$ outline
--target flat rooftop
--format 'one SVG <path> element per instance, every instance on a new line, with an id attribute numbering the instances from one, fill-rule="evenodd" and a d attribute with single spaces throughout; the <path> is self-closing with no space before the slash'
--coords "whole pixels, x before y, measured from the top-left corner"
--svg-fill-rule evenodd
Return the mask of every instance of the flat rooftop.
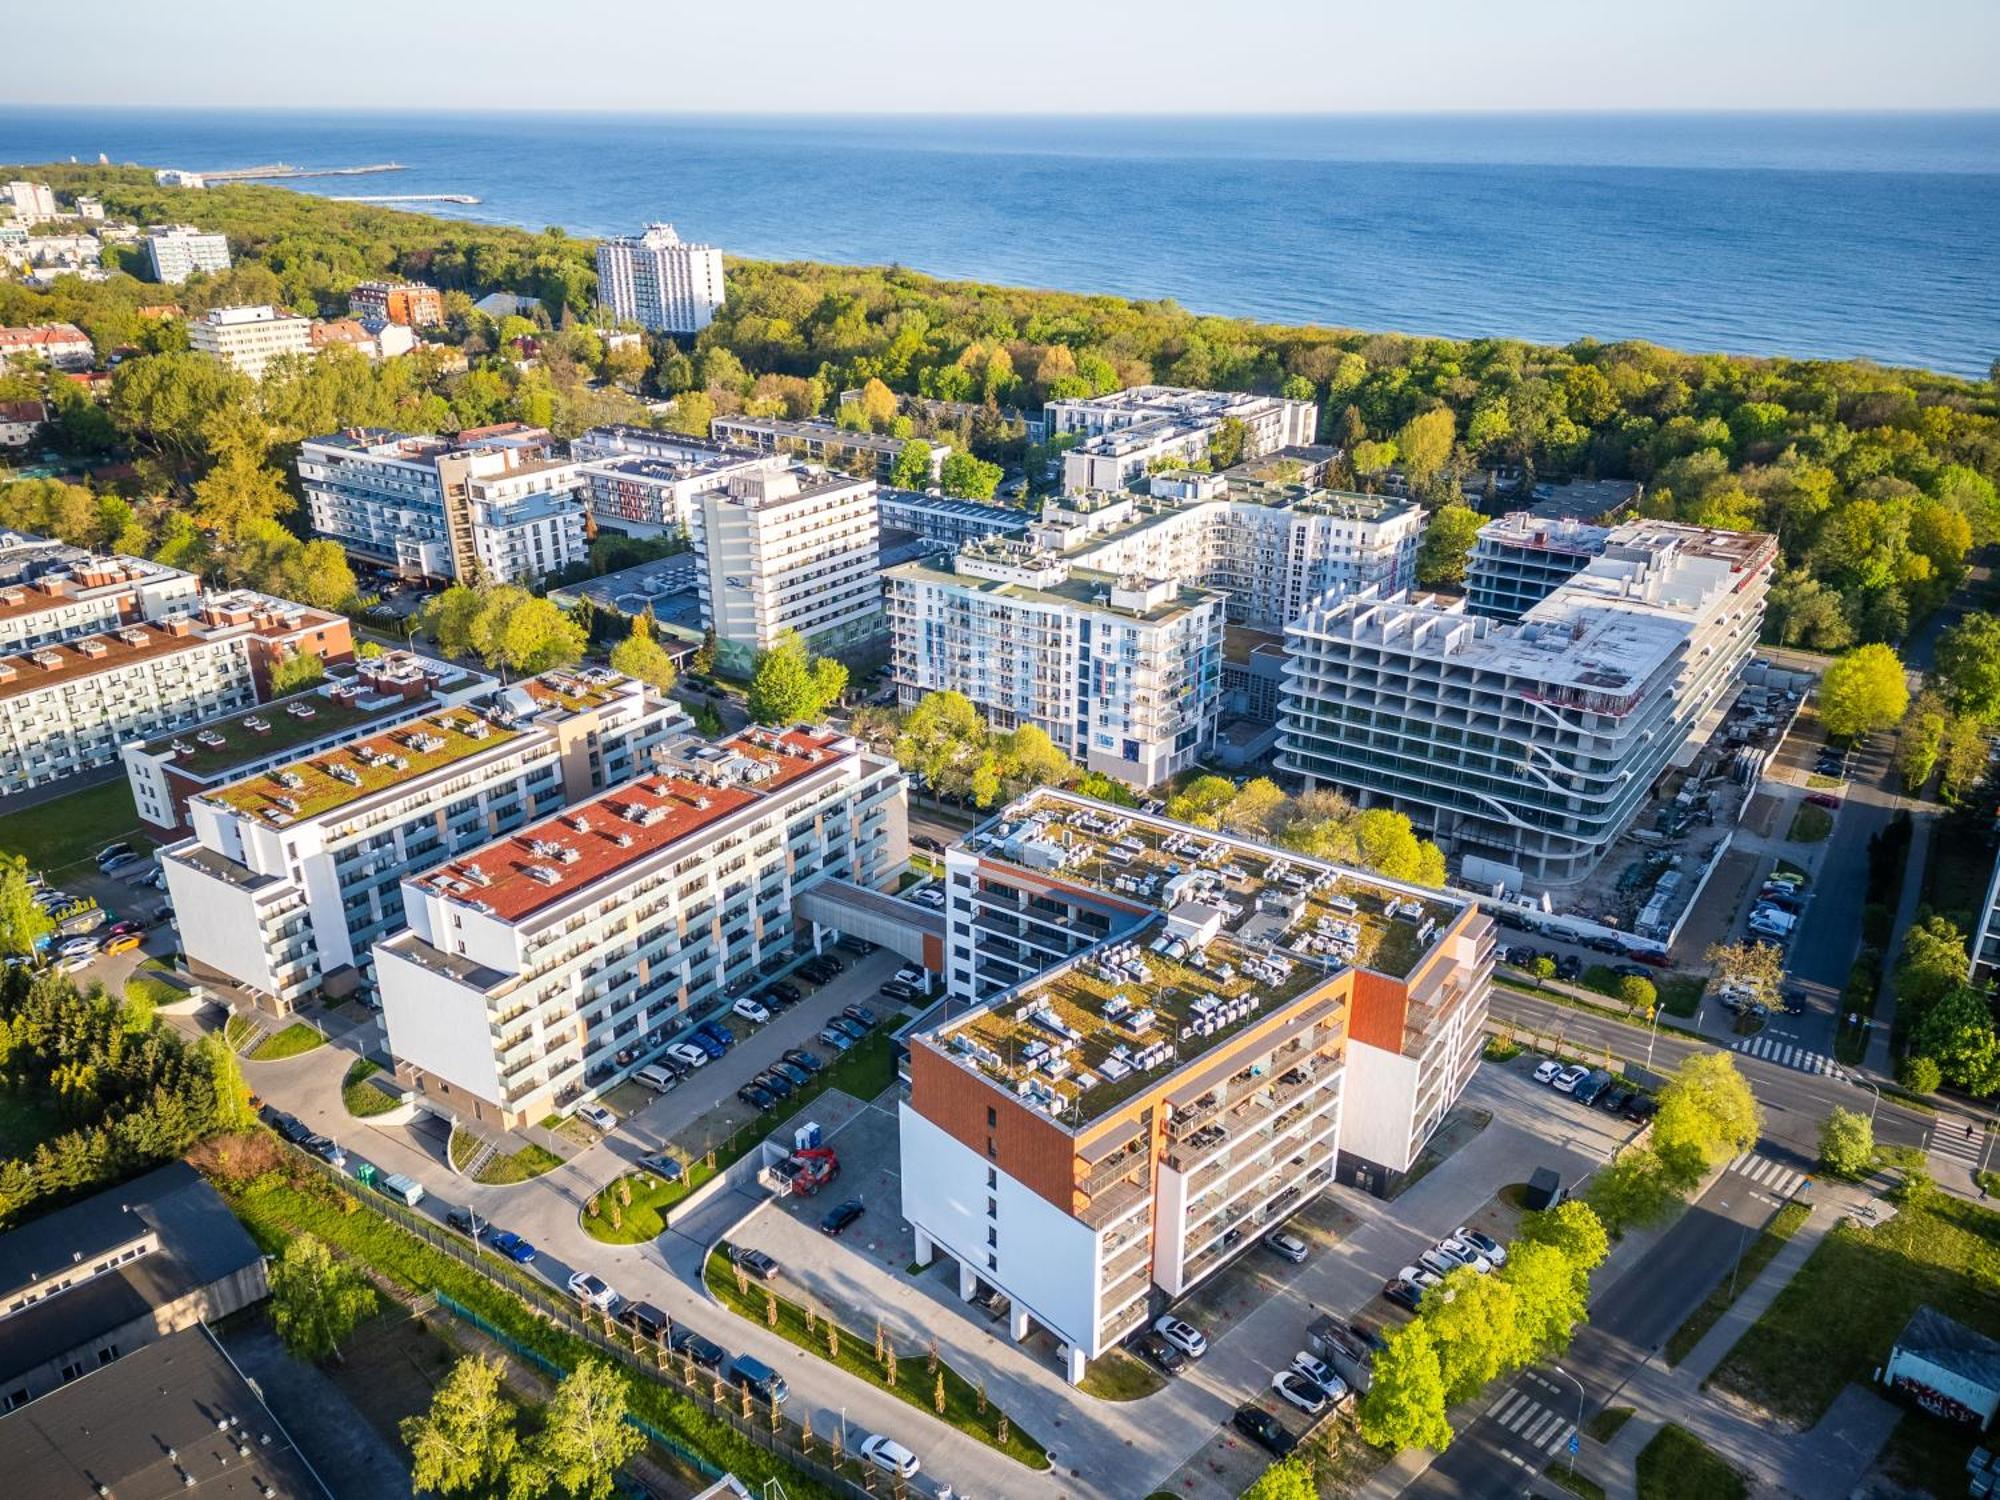
<path id="1" fill-rule="evenodd" d="M 884 487 L 877 490 L 878 505 L 907 507 L 938 515 L 991 524 L 1008 529 L 1023 529 L 1035 519 L 1030 512 L 1004 505 L 992 504 L 904 489 Z"/>
<path id="2" fill-rule="evenodd" d="M 665 746 L 661 770 L 627 783 L 433 869 L 414 882 L 514 924 L 612 878 L 657 853 L 688 840 L 804 776 L 849 754 L 836 748 L 840 735 L 794 728 L 783 732 L 749 731 L 714 745 L 692 739 L 680 754 Z"/>
<path id="3" fill-rule="evenodd" d="M 575 714 L 598 709 L 620 697 L 633 680 L 607 668 L 586 667 L 577 669 L 558 669 L 524 680 L 515 686 L 545 711 L 559 711 L 564 714 Z"/>
<path id="4" fill-rule="evenodd" d="M 1120 576 L 1077 565 L 1072 558 L 1062 558 L 1068 569 L 1065 579 L 1044 585 L 975 576 L 921 560 L 895 567 L 894 575 L 935 583 L 941 583 L 997 597 L 1088 607 L 1151 623 L 1160 623 L 1176 618 L 1202 603 L 1223 597 L 1219 592 L 1182 583 L 1171 599 L 1144 610 L 1113 606 L 1108 595 L 1125 581 Z"/>
<path id="5" fill-rule="evenodd" d="M 412 700 L 360 690 L 330 694 L 316 688 L 152 740 L 142 747 L 144 754 L 160 756 L 174 754 L 173 767 L 194 778 L 209 780 L 226 777 L 233 769 L 311 743 L 359 732 L 372 723 L 408 714 Z"/>
<path id="6" fill-rule="evenodd" d="M 19 696 L 153 660 L 210 646 L 224 633 L 196 628 L 181 634 L 152 623 L 132 623 L 106 633 L 48 645 L 34 651 L 0 658 L 0 699 Z"/>

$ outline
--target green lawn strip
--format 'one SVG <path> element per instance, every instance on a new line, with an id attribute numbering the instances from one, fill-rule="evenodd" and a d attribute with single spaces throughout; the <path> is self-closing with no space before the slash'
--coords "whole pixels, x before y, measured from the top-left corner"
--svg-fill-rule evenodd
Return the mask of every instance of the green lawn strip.
<path id="1" fill-rule="evenodd" d="M 1802 1428 L 1812 1427 L 1849 1382 L 1868 1383 L 1917 1305 L 1928 1303 L 1992 1337 L 2000 1337 L 2000 1213 L 1933 1191 L 1900 1208 L 1895 1217 L 1873 1228 L 1845 1222 L 1832 1228 L 1805 1264 L 1710 1377 L 1711 1383 L 1752 1401 Z"/>
<path id="2" fill-rule="evenodd" d="M 453 1170 L 462 1174 L 468 1169 L 483 1144 L 481 1138 L 468 1131 L 454 1129 L 448 1139 L 448 1159 Z"/>
<path id="3" fill-rule="evenodd" d="M 232 1208 L 264 1250 L 274 1255 L 300 1233 L 310 1233 L 411 1294 L 440 1291 L 567 1371 L 588 1358 L 606 1358 L 595 1346 L 555 1325 L 518 1296 L 360 1202 L 328 1185 L 307 1191 L 273 1173 L 242 1189 L 223 1188 Z M 626 1383 L 632 1412 L 720 1469 L 734 1473 L 761 1494 L 767 1480 L 779 1480 L 788 1495 L 833 1500 L 832 1492 L 749 1441 L 689 1397 L 614 1363 Z M 497 1276 L 547 1300 L 549 1291 L 499 1258 L 488 1257 Z"/>
<path id="4" fill-rule="evenodd" d="M 640 1244 L 654 1239 L 668 1228 L 668 1210 L 716 1175 L 717 1169 L 699 1160 L 689 1165 L 681 1180 L 670 1182 L 656 1174 L 642 1171 L 626 1174 L 600 1190 L 595 1197 L 596 1212 L 584 1212 L 581 1226 L 598 1241 L 611 1244 Z M 620 1204 L 616 1192 L 617 1182 L 629 1183 L 633 1200 L 629 1206 Z M 618 1209 L 618 1223 L 613 1223 L 613 1208 Z"/>
<path id="5" fill-rule="evenodd" d="M 225 1044 L 233 1051 L 240 1052 L 245 1043 L 254 1030 L 254 1023 L 245 1016 L 231 1014 L 226 1021 L 223 1033 Z"/>
<path id="6" fill-rule="evenodd" d="M 1657 991 L 1661 1004 L 1668 1014 L 1680 1017 L 1693 1017 L 1699 1008 L 1705 988 L 1705 980 L 1699 975 L 1675 974 L 1662 979 L 1658 984 Z"/>
<path id="7" fill-rule="evenodd" d="M 1635 1414 L 1635 1409 L 1631 1407 L 1615 1406 L 1606 1408 L 1593 1415 L 1586 1425 L 1586 1432 L 1593 1439 L 1601 1443 L 1609 1443 Z"/>
<path id="8" fill-rule="evenodd" d="M 1530 995 L 1565 1008 L 1596 1015 L 1628 1025 L 1639 1026 L 1644 1025 L 1622 1005 L 1596 1003 L 1573 993 L 1551 989 L 1538 988 L 1530 981 L 1517 980 L 1497 973 L 1493 983 L 1522 994 Z"/>
<path id="9" fill-rule="evenodd" d="M 1837 1028 L 1834 1047 L 1836 1058 L 1843 1063 L 1858 1065 L 1866 1054 L 1870 1028 L 1865 1025 L 1851 1026 L 1844 1020 L 1847 1014 L 1857 1014 L 1865 1020 L 1873 1016 L 1879 996 L 1883 971 L 1883 961 L 1880 952 L 1872 948 L 1863 948 L 1854 961 L 1841 996 L 1841 1018 Z"/>
<path id="10" fill-rule="evenodd" d="M 123 995 L 128 1001 L 154 1008 L 163 1005 L 175 1003 L 185 998 L 188 992 L 165 977 L 167 971 L 163 960 L 149 959 L 127 977 L 123 986 Z"/>
<path id="11" fill-rule="evenodd" d="M 1601 1485 L 1587 1475 L 1575 1473 L 1558 1463 L 1551 1466 L 1546 1472 L 1547 1480 L 1585 1500 L 1606 1500 L 1606 1492 Z"/>
<path id="12" fill-rule="evenodd" d="M 302 1022 L 293 1022 L 280 1031 L 266 1037 L 256 1045 L 249 1055 L 254 1061 L 273 1061 L 296 1056 L 311 1051 L 324 1043 L 325 1038 L 318 1030 Z"/>
<path id="13" fill-rule="evenodd" d="M 0 1088 L 0 1158 L 28 1158 L 36 1145 L 61 1133 L 62 1127 L 52 1104 L 40 1090 L 23 1086 L 17 1081 L 10 1081 Z"/>
<path id="14" fill-rule="evenodd" d="M 825 1317 L 818 1318 L 814 1330 L 807 1331 L 804 1307 L 770 1290 L 764 1282 L 750 1281 L 747 1293 L 738 1289 L 734 1267 L 718 1252 L 711 1255 L 705 1269 L 705 1283 L 723 1305 L 752 1322 L 769 1326 L 769 1297 L 775 1300 L 778 1314 L 775 1332 L 823 1360 L 829 1359 Z M 1002 1413 L 997 1403 L 987 1401 L 982 1415 L 980 1391 L 943 1361 L 939 1364 L 946 1400 L 940 1419 L 1032 1469 L 1049 1469 L 1050 1463 L 1043 1445 L 1010 1421 L 1006 1443 L 999 1441 L 997 1422 Z M 930 1373 L 925 1349 L 897 1350 L 899 1366 L 897 1385 L 889 1385 L 882 1363 L 875 1360 L 872 1339 L 840 1328 L 838 1367 L 922 1410 L 936 1414 L 934 1396 L 938 1377 Z"/>
<path id="15" fill-rule="evenodd" d="M 783 1122 L 796 1116 L 817 1096 L 829 1089 L 837 1089 L 862 1102 L 873 1100 L 893 1084 L 897 1076 L 896 1059 L 889 1033 L 902 1023 L 904 1012 L 884 1016 L 878 1029 L 812 1077 L 792 1097 L 743 1126 L 709 1151 L 717 1171 L 727 1167 L 763 1140 Z"/>
<path id="16" fill-rule="evenodd" d="M 1832 813 L 1826 809 L 1810 802 L 1802 802 L 1797 808 L 1787 835 L 1788 842 L 1816 843 L 1825 840 L 1832 830 L 1834 821 Z"/>
<path id="17" fill-rule="evenodd" d="M 1685 1429 L 1669 1422 L 1643 1449 L 1636 1460 L 1637 1492 L 1639 1500 L 1745 1500 L 1749 1491 L 1741 1474 Z"/>
<path id="18" fill-rule="evenodd" d="M 1165 1379 L 1136 1356 L 1121 1348 L 1113 1348 L 1090 1361 L 1080 1388 L 1088 1395 L 1107 1401 L 1132 1401 L 1151 1395 L 1163 1388 Z"/>
<path id="19" fill-rule="evenodd" d="M 563 1159 L 535 1143 L 528 1143 L 515 1152 L 494 1154 L 475 1175 L 475 1181 L 488 1185 L 504 1185 L 526 1181 L 543 1174 L 561 1165 Z"/>
<path id="20" fill-rule="evenodd" d="M 400 1102 L 371 1080 L 381 1071 L 378 1065 L 366 1059 L 357 1059 L 350 1067 L 344 1078 L 342 1092 L 343 1102 L 349 1114 L 362 1118 L 383 1114 L 397 1107 Z"/>
<path id="21" fill-rule="evenodd" d="M 1678 1365 L 1722 1317 L 1738 1295 L 1747 1290 L 1782 1247 L 1808 1219 L 1811 1206 L 1802 1202 L 1789 1202 L 1776 1215 L 1744 1253 L 1735 1278 L 1719 1283 L 1669 1338 L 1664 1348 L 1667 1365 Z"/>
<path id="22" fill-rule="evenodd" d="M 117 841 L 127 841 L 140 851 L 152 848 L 155 840 L 147 835 L 133 800 L 128 780 L 121 776 L 106 783 L 0 816 L 0 852 L 24 854 L 30 867 L 40 870 L 54 881 L 58 873 L 91 860 L 98 851 Z"/>

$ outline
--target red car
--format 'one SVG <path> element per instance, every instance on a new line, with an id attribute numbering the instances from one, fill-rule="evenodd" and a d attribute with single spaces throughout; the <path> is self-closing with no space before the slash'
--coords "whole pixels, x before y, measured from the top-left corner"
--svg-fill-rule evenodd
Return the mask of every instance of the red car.
<path id="1" fill-rule="evenodd" d="M 106 934 L 106 938 L 128 935 L 143 935 L 146 929 L 144 924 L 135 921 L 127 920 L 116 923 L 108 929 Z"/>
<path id="2" fill-rule="evenodd" d="M 1841 804 L 1840 799 L 1831 794 L 1823 792 L 1810 793 L 1805 799 L 1808 803 L 1831 810 L 1838 810 Z"/>

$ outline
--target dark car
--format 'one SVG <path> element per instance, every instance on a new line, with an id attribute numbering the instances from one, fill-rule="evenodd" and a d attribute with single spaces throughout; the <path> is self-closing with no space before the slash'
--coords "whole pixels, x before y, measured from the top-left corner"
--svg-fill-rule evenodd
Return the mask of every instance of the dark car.
<path id="1" fill-rule="evenodd" d="M 795 985 L 787 981 L 780 981 L 769 986 L 769 992 L 780 997 L 788 1004 L 797 1004 L 803 999 L 803 992 Z"/>
<path id="2" fill-rule="evenodd" d="M 679 1160 L 663 1153 L 645 1155 L 638 1159 L 637 1166 L 644 1170 L 654 1173 L 668 1182 L 680 1181 L 685 1176 L 685 1168 Z"/>
<path id="3" fill-rule="evenodd" d="M 1400 1278 L 1394 1278 L 1384 1285 L 1382 1295 L 1390 1302 L 1412 1312 L 1418 1311 L 1422 1296 L 1422 1289 L 1414 1283 Z"/>
<path id="4" fill-rule="evenodd" d="M 818 1033 L 818 1040 L 836 1052 L 844 1052 L 851 1049 L 855 1040 L 846 1030 L 830 1025 Z"/>
<path id="5" fill-rule="evenodd" d="M 518 1264 L 530 1264 L 535 1260 L 537 1252 L 532 1244 L 511 1231 L 499 1231 L 491 1236 L 489 1244 L 492 1249 Z"/>
<path id="6" fill-rule="evenodd" d="M 920 992 L 914 987 L 903 981 L 892 978 L 881 985 L 877 992 L 884 999 L 901 1002 L 910 1002 L 922 998 Z"/>
<path id="7" fill-rule="evenodd" d="M 284 1140 L 295 1145 L 302 1145 L 316 1134 L 295 1116 L 286 1112 L 279 1111 L 273 1114 L 271 1122 L 272 1127 Z"/>
<path id="8" fill-rule="evenodd" d="M 710 1020 L 698 1028 L 697 1034 L 709 1036 L 726 1049 L 734 1044 L 736 1038 L 735 1033 L 719 1020 Z"/>
<path id="9" fill-rule="evenodd" d="M 777 1101 L 775 1096 L 757 1083 L 753 1082 L 745 1085 L 736 1092 L 737 1098 L 760 1112 L 771 1109 Z"/>
<path id="10" fill-rule="evenodd" d="M 779 1099 L 789 1098 L 795 1091 L 795 1086 L 787 1076 L 775 1069 L 768 1069 L 756 1076 L 754 1081 L 756 1085 Z"/>
<path id="11" fill-rule="evenodd" d="M 810 1081 L 810 1075 L 802 1068 L 787 1061 L 782 1061 L 773 1065 L 767 1072 L 784 1078 L 795 1089 L 803 1087 Z"/>
<path id="12" fill-rule="evenodd" d="M 1612 1084 L 1613 1075 L 1601 1068 L 1592 1071 L 1572 1090 L 1572 1097 L 1579 1103 L 1586 1106 L 1593 1104 Z"/>
<path id="13" fill-rule="evenodd" d="M 704 1030 L 698 1030 L 688 1035 L 687 1042 L 700 1049 L 710 1060 L 720 1059 L 727 1053 L 727 1045 Z"/>
<path id="14" fill-rule="evenodd" d="M 1652 1116 L 1657 1110 L 1657 1103 L 1651 1096 L 1641 1093 L 1635 1093 L 1633 1097 L 1626 1105 L 1624 1111 L 1627 1117 L 1636 1121 L 1642 1121 Z"/>
<path id="15" fill-rule="evenodd" d="M 859 1042 L 866 1039 L 868 1032 L 867 1026 L 844 1014 L 831 1018 L 828 1024 L 830 1028 L 846 1033 L 852 1042 Z"/>
<path id="16" fill-rule="evenodd" d="M 1180 1374 L 1188 1365 L 1188 1358 L 1183 1352 L 1156 1334 L 1148 1333 L 1138 1341 L 1135 1347 L 1138 1354 L 1162 1373 L 1171 1376 Z"/>
<path id="17" fill-rule="evenodd" d="M 934 836 L 918 834 L 911 837 L 909 841 L 912 846 L 932 853 L 941 854 L 946 852 L 946 845 Z"/>
<path id="18" fill-rule="evenodd" d="M 750 1274 L 764 1280 L 774 1279 L 780 1272 L 776 1260 L 764 1252 L 749 1248 L 731 1245 L 727 1252 L 727 1258 Z"/>
<path id="19" fill-rule="evenodd" d="M 816 1073 L 824 1068 L 824 1062 L 808 1050 L 801 1048 L 790 1048 L 783 1053 L 784 1061 L 791 1064 L 809 1074 Z"/>
<path id="20" fill-rule="evenodd" d="M 1621 977 L 1627 977 L 1651 979 L 1651 973 L 1645 965 L 1628 962 L 1613 966 L 1613 972 Z"/>
<path id="21" fill-rule="evenodd" d="M 755 1003 L 760 1005 L 773 1014 L 781 1013 L 793 1003 L 772 989 L 768 989 L 752 997 Z"/>
<path id="22" fill-rule="evenodd" d="M 304 1149 L 326 1161 L 337 1166 L 344 1164 L 345 1154 L 333 1139 L 322 1134 L 310 1134 L 301 1144 Z"/>
<path id="23" fill-rule="evenodd" d="M 1296 1440 L 1272 1414 L 1261 1407 L 1253 1405 L 1244 1405 L 1236 1410 L 1231 1420 L 1235 1429 L 1281 1460 L 1290 1455 L 1297 1446 Z"/>
<path id="24" fill-rule="evenodd" d="M 1572 954 L 1559 956 L 1556 961 L 1556 975 L 1566 981 L 1573 981 L 1581 978 L 1584 966 L 1581 958 Z"/>
<path id="25" fill-rule="evenodd" d="M 868 940 L 850 935 L 843 935 L 837 942 L 836 946 L 843 950 L 858 956 L 867 956 L 877 951 L 878 945 Z"/>
<path id="26" fill-rule="evenodd" d="M 841 1015 L 865 1028 L 873 1028 L 879 1020 L 877 1013 L 864 1005 L 852 1004 L 843 1008 Z"/>
<path id="27" fill-rule="evenodd" d="M 641 1301 L 627 1304 L 619 1313 L 619 1320 L 645 1339 L 657 1341 L 670 1326 L 670 1320 L 665 1313 L 650 1303 Z"/>
<path id="28" fill-rule="evenodd" d="M 837 1205 L 823 1216 L 820 1227 L 828 1235 L 838 1237 L 864 1214 L 864 1205 L 858 1200 L 848 1200 Z"/>
<path id="29" fill-rule="evenodd" d="M 714 1371 L 720 1369 L 725 1359 L 725 1350 L 683 1325 L 674 1325 L 669 1336 L 669 1347 L 672 1352 L 690 1357 L 697 1366 Z"/>
<path id="30" fill-rule="evenodd" d="M 1632 1090 L 1622 1087 L 1615 1087 L 1607 1090 L 1596 1102 L 1597 1106 L 1613 1114 L 1622 1113 L 1630 1102 L 1632 1097 Z"/>

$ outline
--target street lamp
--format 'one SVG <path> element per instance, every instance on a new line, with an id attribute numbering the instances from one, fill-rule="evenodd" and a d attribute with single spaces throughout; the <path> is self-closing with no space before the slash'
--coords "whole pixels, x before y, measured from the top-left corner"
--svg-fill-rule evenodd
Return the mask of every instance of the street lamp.
<path id="1" fill-rule="evenodd" d="M 1659 1022 L 1659 1017 L 1663 1006 L 1656 1000 L 1652 1010 L 1651 1028 L 1646 1059 L 1646 1066 L 1649 1073 L 1651 1072 L 1654 1048 L 1657 1038 L 1657 1030 Z"/>
<path id="2" fill-rule="evenodd" d="M 1869 1117 L 1872 1126 L 1881 1101 L 1881 1089 L 1871 1081 L 1855 1075 L 1851 1080 L 1856 1084 L 1870 1089 L 1874 1095 L 1874 1101 L 1871 1105 Z"/>
<path id="3" fill-rule="evenodd" d="M 1578 1414 L 1576 1422 L 1576 1430 L 1569 1447 L 1567 1463 L 1567 1472 L 1574 1475 L 1574 1459 L 1579 1446 L 1584 1417 L 1585 1394 L 1581 1381 L 1557 1364 L 1550 1367 L 1558 1374 L 1569 1380 L 1578 1388 Z"/>

